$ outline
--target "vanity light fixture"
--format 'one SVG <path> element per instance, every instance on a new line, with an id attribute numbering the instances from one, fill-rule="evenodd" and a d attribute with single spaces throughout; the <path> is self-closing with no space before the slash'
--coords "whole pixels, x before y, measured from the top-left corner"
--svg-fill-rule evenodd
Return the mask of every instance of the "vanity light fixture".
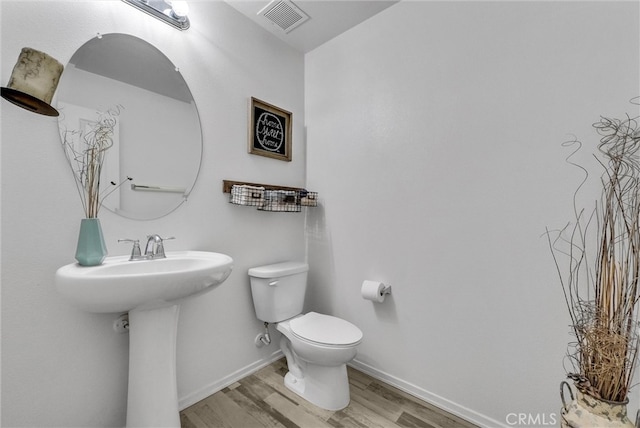
<path id="1" fill-rule="evenodd" d="M 172 26 L 181 30 L 187 30 L 190 26 L 190 22 L 188 18 L 188 5 L 186 1 L 170 0 L 122 0 L 126 3 L 154 17 Z"/>
<path id="2" fill-rule="evenodd" d="M 50 104 L 59 82 L 64 66 L 54 58 L 43 52 L 25 46 L 21 52 L 12 72 L 8 85 L 0 89 L 1 96 L 10 102 L 27 110 L 47 116 L 59 116 L 58 111 Z"/>

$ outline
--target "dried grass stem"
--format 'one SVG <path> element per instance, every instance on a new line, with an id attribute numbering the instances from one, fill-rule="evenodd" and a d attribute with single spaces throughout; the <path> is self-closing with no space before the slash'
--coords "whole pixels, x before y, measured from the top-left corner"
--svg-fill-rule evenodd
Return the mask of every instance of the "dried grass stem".
<path id="1" fill-rule="evenodd" d="M 578 385 L 596 397 L 611 401 L 624 401 L 630 389 L 638 355 L 638 283 L 640 276 L 640 166 L 638 157 L 640 146 L 640 134 L 638 119 L 627 116 L 624 120 L 603 118 L 593 126 L 601 137 L 596 158 L 604 170 L 601 180 L 602 195 L 591 215 L 585 219 L 584 210 L 577 210 L 576 195 L 589 176 L 586 169 L 572 162 L 571 158 L 582 146 L 576 139 L 564 145 L 577 147 L 567 159 L 568 163 L 577 166 L 586 174 L 574 197 L 575 223 L 560 230 L 554 240 L 547 230 L 549 243 L 560 279 L 576 340 L 570 347 L 569 356 L 575 372 L 572 376 L 579 380 Z M 596 224 L 595 238 L 596 254 L 592 264 L 588 258 L 594 220 Z M 569 261 L 568 270 L 561 267 L 560 256 L 567 256 Z"/>
<path id="2" fill-rule="evenodd" d="M 79 194 L 86 218 L 96 218 L 105 198 L 131 178 L 127 177 L 119 183 L 109 182 L 105 194 L 101 194 L 101 174 L 107 151 L 113 146 L 114 130 L 117 123 L 117 117 L 123 107 L 117 106 L 104 112 L 98 112 L 98 119 L 88 125 L 88 129 L 82 130 L 67 130 L 63 132 L 62 144 L 67 161 L 74 175 L 77 190 Z"/>

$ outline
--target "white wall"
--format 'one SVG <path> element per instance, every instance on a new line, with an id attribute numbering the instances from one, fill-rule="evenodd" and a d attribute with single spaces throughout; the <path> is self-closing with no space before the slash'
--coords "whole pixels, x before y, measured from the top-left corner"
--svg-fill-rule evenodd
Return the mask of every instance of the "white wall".
<path id="1" fill-rule="evenodd" d="M 403 1 L 305 56 L 305 93 L 308 160 L 306 185 L 320 193 L 322 208 L 308 213 L 307 233 L 313 306 L 356 323 L 365 333 L 356 364 L 488 427 L 515 421 L 509 413 L 525 413 L 547 424 L 559 418 L 559 383 L 564 377 L 563 362 L 570 324 L 544 232 L 546 227 L 558 228 L 571 218 L 571 197 L 582 176 L 563 161 L 568 152 L 560 146 L 572 132 L 584 141 L 590 154 L 598 140 L 590 125 L 604 115 L 639 114 L 627 100 L 640 95 L 638 2 L 425 2 Z M 392 283 L 393 295 L 381 306 L 361 299 L 358 292 L 364 278 Z M 637 394 L 629 407 L 635 417 Z"/>
<path id="2" fill-rule="evenodd" d="M 1 1 L 1 80 L 5 86 L 22 47 L 41 49 L 66 64 L 77 48 L 98 33 L 123 32 L 142 38 L 160 49 L 179 67 L 196 100 L 202 122 L 204 153 L 201 175 L 187 204 L 167 217 L 150 222 L 123 219 L 103 209 L 100 214 L 110 254 L 128 254 L 130 247 L 116 243 L 117 237 L 143 238 L 148 232 L 178 237 L 166 245 L 167 250 L 193 249 L 225 252 L 236 260 L 232 276 L 214 291 L 181 306 L 178 336 L 178 390 L 182 406 L 206 394 L 213 388 L 222 386 L 237 371 L 268 359 L 276 347 L 257 349 L 252 340 L 262 329 L 253 312 L 246 270 L 253 265 L 304 257 L 304 214 L 267 213 L 228 204 L 228 196 L 221 192 L 223 178 L 297 186 L 304 185 L 305 167 L 303 81 L 304 58 L 221 1 L 190 2 L 192 28 L 182 33 L 136 10 L 121 1 Z M 87 314 L 70 306 L 55 291 L 53 281 L 56 268 L 73 261 L 82 208 L 59 142 L 56 119 L 35 115 L 1 100 L 2 171 L 2 426 L 79 426 L 123 426 L 125 421 L 128 336 L 115 334 L 111 327 L 115 316 Z M 247 102 L 252 95 L 293 112 L 293 162 L 289 163 L 247 154 Z"/>

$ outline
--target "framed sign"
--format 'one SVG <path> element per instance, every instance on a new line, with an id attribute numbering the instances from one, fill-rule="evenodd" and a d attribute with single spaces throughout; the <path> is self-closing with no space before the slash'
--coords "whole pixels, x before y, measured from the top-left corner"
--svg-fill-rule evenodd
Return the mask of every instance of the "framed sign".
<path id="1" fill-rule="evenodd" d="M 291 161 L 292 157 L 291 151 L 292 139 L 291 123 L 292 119 L 292 113 L 252 97 L 250 102 L 249 135 L 248 147 L 249 153 L 268 157 L 286 161 Z"/>

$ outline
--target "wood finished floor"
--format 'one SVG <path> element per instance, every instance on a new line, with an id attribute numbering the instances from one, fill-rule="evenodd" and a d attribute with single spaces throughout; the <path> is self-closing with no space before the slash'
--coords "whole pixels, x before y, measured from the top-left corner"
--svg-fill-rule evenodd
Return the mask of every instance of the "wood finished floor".
<path id="1" fill-rule="evenodd" d="M 471 428 L 476 426 L 349 367 L 351 401 L 348 407 L 339 411 L 327 411 L 307 402 L 285 387 L 283 378 L 287 371 L 285 359 L 281 359 L 184 410 L 180 414 L 182 428 L 258 428 L 262 427 L 311 428 L 333 427 L 378 428 L 401 427 L 428 428 Z"/>

